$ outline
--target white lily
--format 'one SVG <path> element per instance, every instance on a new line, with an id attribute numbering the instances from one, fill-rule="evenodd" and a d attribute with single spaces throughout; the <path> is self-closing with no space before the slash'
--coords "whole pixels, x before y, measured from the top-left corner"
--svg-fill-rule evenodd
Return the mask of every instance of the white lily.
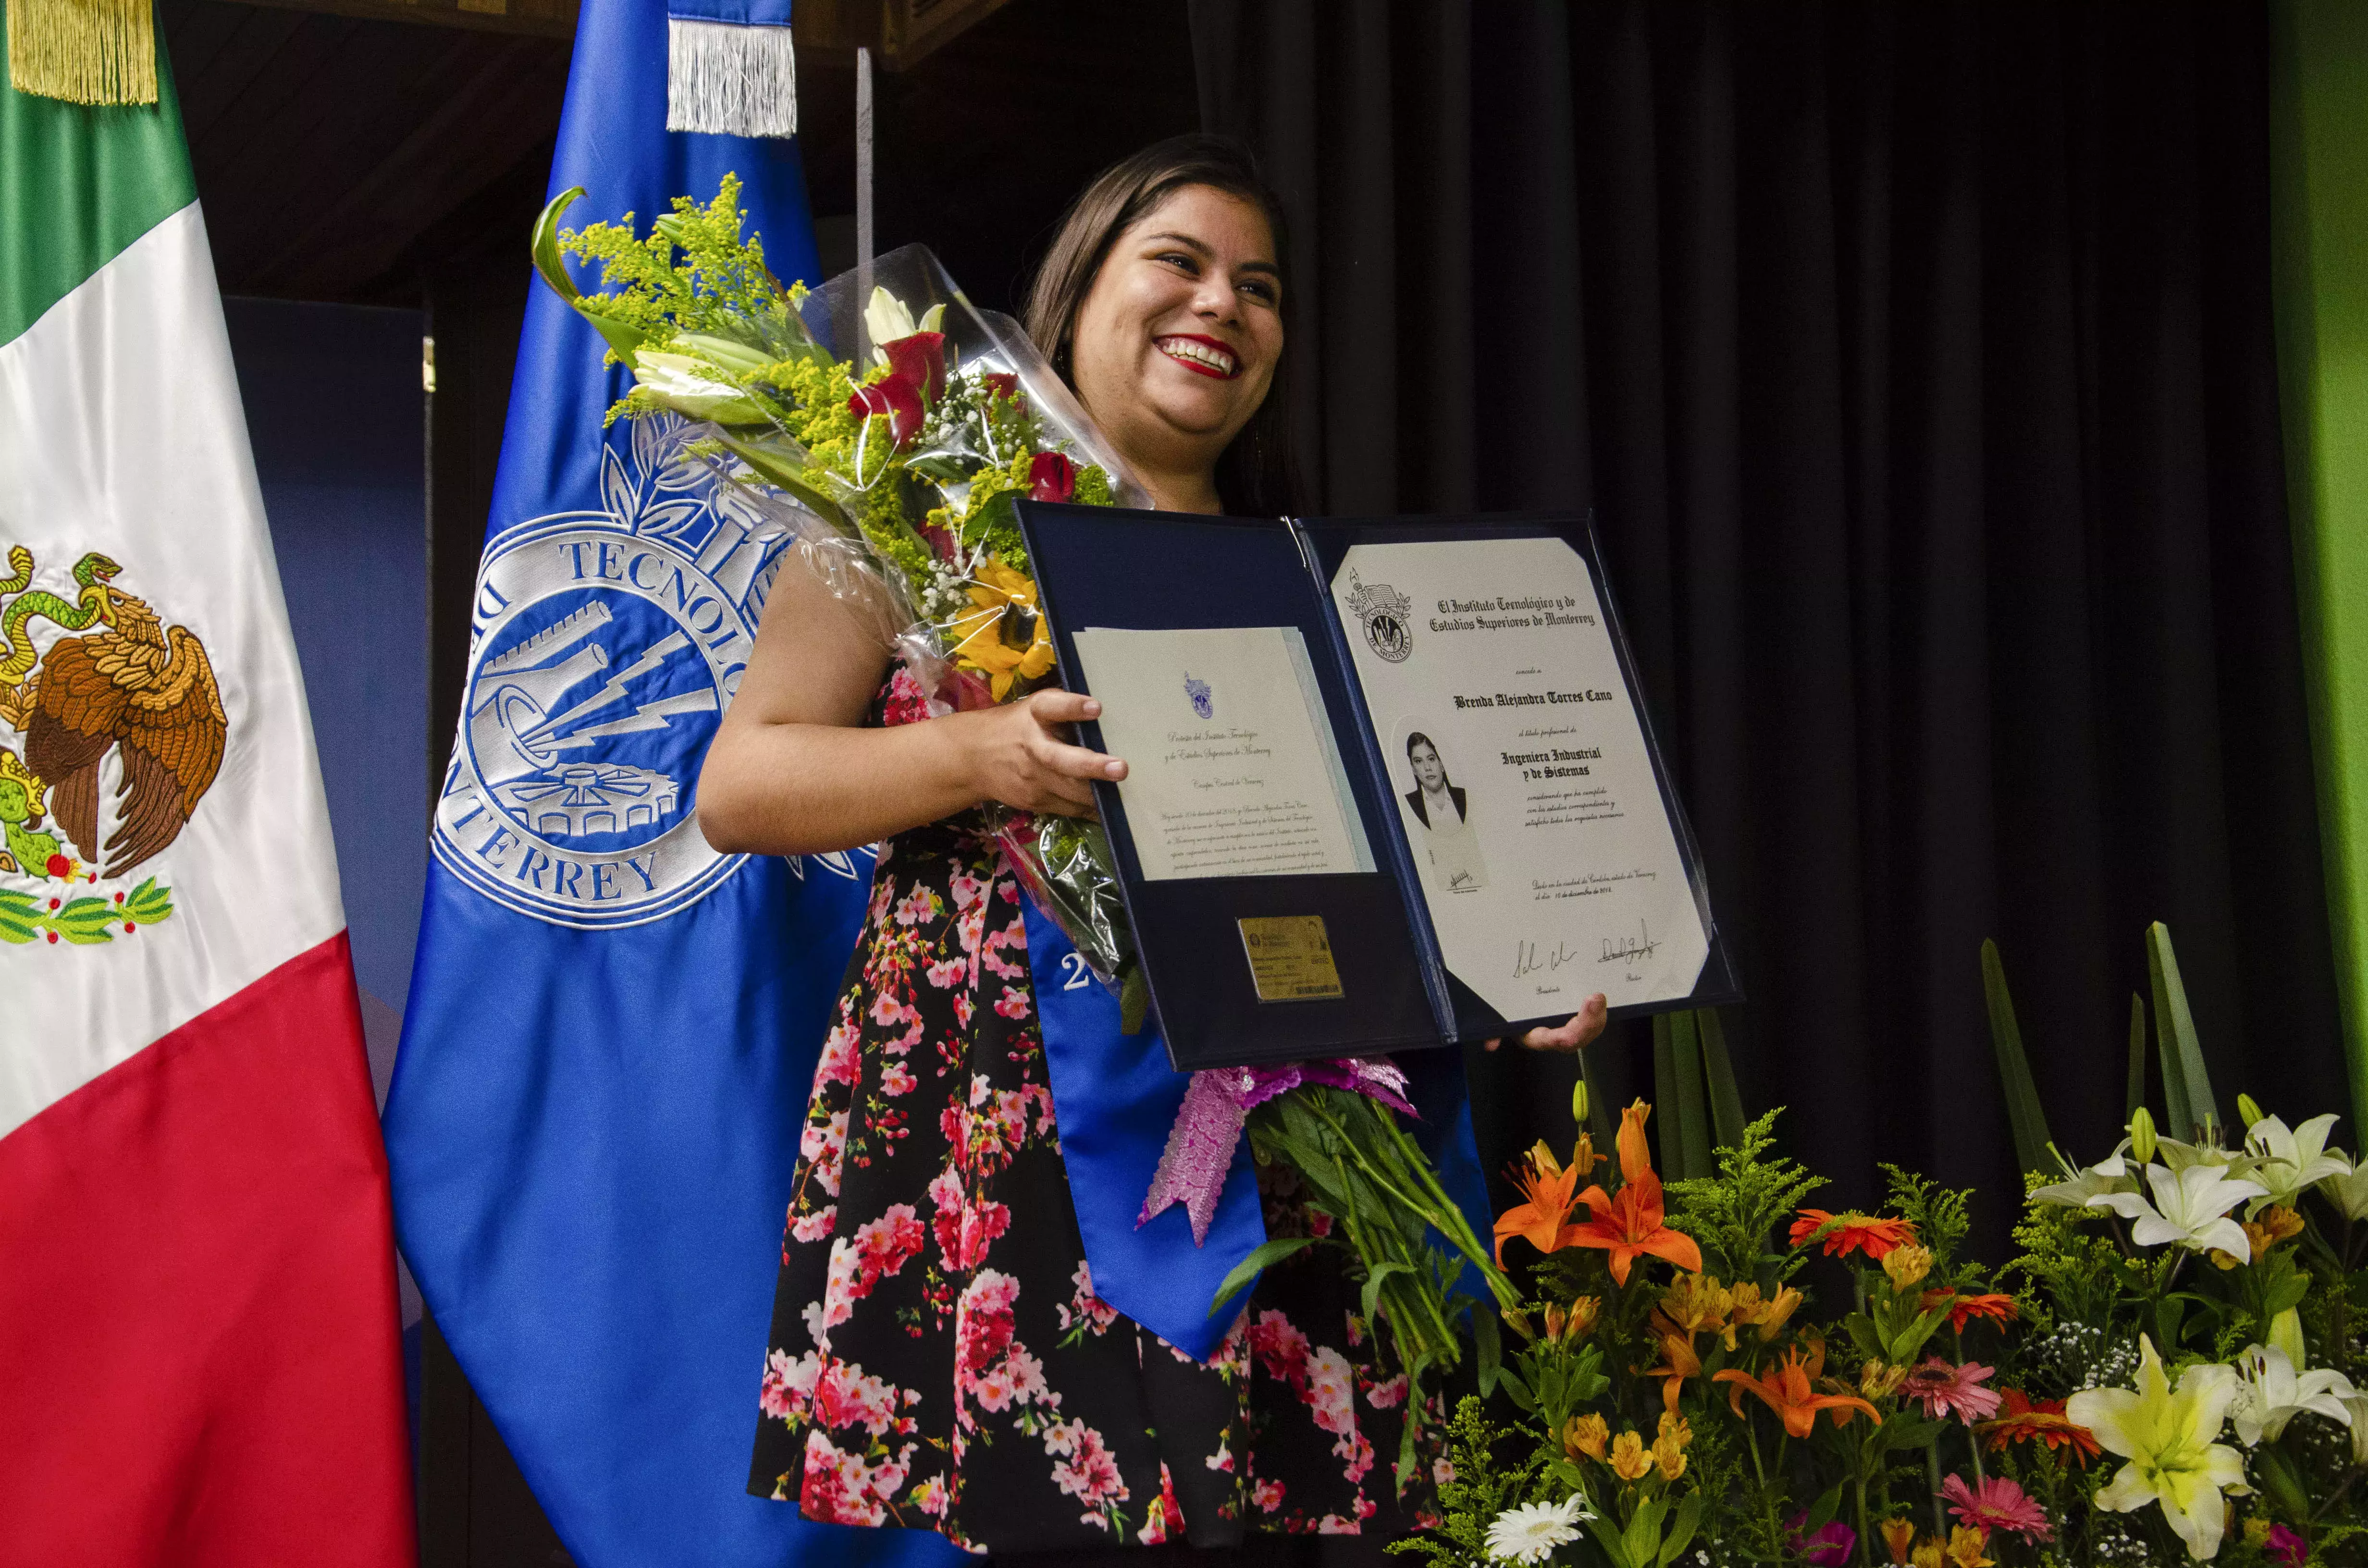
<path id="1" fill-rule="evenodd" d="M 2112 1192 L 2135 1191 L 2135 1182 L 2120 1150 L 2092 1166 L 2073 1171 L 2066 1180 L 2033 1189 L 2030 1200 L 2068 1207 L 2087 1207 L 2096 1198 Z"/>
<path id="2" fill-rule="evenodd" d="M 680 333 L 670 341 L 678 347 L 704 358 L 714 366 L 734 374 L 746 376 L 766 369 L 772 361 L 770 355 L 734 340 L 711 335 Z"/>
<path id="3" fill-rule="evenodd" d="M 638 383 L 665 405 L 692 418 L 710 419 L 727 424 L 751 423 L 762 418 L 761 411 L 734 385 L 713 379 L 701 360 L 694 357 L 643 348 L 632 356 L 632 367 Z"/>
<path id="4" fill-rule="evenodd" d="M 2225 1149 L 2214 1143 L 2194 1143 L 2166 1137 L 2157 1140 L 2157 1161 L 2176 1173 L 2201 1166 L 2218 1170 L 2233 1178 L 2241 1179 L 2249 1177 L 2257 1162 L 2249 1153 Z"/>
<path id="5" fill-rule="evenodd" d="M 2225 1526 L 2224 1493 L 2245 1493 L 2243 1458 L 2236 1449 L 2215 1442 L 2238 1392 L 2237 1374 L 2226 1365 L 2198 1364 L 2185 1369 L 2174 1392 L 2150 1337 L 2142 1336 L 2136 1392 L 2098 1388 L 2074 1393 L 2066 1403 L 2066 1416 L 2089 1430 L 2102 1448 L 2129 1460 L 2094 1497 L 2096 1506 L 2128 1514 L 2156 1503 L 2195 1560 L 2208 1560 L 2217 1553 Z"/>
<path id="6" fill-rule="evenodd" d="M 2350 1173 L 2350 1163 L 2338 1152 L 2328 1152 L 2325 1140 L 2339 1118 L 2332 1113 L 2313 1117 L 2291 1131 L 2278 1117 L 2266 1116 L 2254 1122 L 2247 1135 L 2246 1148 L 2256 1158 L 2251 1176 L 2267 1190 L 2248 1208 L 2248 1218 L 2271 1203 L 2293 1207 L 2304 1190 L 2327 1178 Z"/>
<path id="7" fill-rule="evenodd" d="M 883 287 L 876 286 L 865 312 L 866 328 L 874 346 L 898 341 L 920 332 L 939 331 L 944 309 L 943 302 L 933 305 L 916 321 L 906 305 Z M 875 347 L 875 354 L 884 364 L 886 357 Z"/>
<path id="8" fill-rule="evenodd" d="M 2350 1424 L 2352 1462 L 2356 1466 L 2368 1467 L 2368 1393 L 2355 1392 L 2345 1398 L 2343 1403 L 2351 1418 Z"/>
<path id="9" fill-rule="evenodd" d="M 2308 1410 L 2350 1427 L 2354 1416 L 2343 1402 L 2356 1393 L 2347 1377 L 2328 1368 L 2298 1373 L 2286 1350 L 2275 1346 L 2255 1345 L 2240 1353 L 2236 1362 L 2239 1388 L 2229 1415 L 2238 1437 L 2249 1449 L 2265 1439 L 2275 1442 L 2294 1416 Z"/>
<path id="10" fill-rule="evenodd" d="M 2368 1162 L 2355 1166 L 2350 1165 L 2342 1174 L 2325 1176 L 2317 1184 L 2318 1190 L 2344 1212 L 2347 1218 L 2355 1221 L 2368 1219 Z"/>
<path id="11" fill-rule="evenodd" d="M 2240 1262 L 2250 1261 L 2250 1244 L 2240 1224 L 2226 1216 L 2239 1202 L 2265 1192 L 2257 1182 L 2226 1179 L 2216 1165 L 2200 1163 L 2176 1172 L 2159 1164 L 2146 1165 L 2143 1174 L 2156 1201 L 2150 1205 L 2139 1193 L 2106 1192 L 2088 1199 L 2088 1207 L 2106 1208 L 2134 1221 L 2132 1238 L 2138 1246 L 2151 1246 L 2176 1243 L 2199 1251 L 2223 1251 Z"/>

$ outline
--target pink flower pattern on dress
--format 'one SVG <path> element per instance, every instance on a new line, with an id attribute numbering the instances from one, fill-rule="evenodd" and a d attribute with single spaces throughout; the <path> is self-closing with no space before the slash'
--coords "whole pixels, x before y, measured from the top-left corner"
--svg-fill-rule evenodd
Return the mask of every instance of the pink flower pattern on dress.
<path id="1" fill-rule="evenodd" d="M 824 1040 L 798 1146 L 773 1330 L 758 1388 L 758 1435 L 749 1486 L 820 1521 L 928 1528 L 973 1551 L 1168 1543 L 1229 1544 L 1249 1528 L 1310 1533 L 1402 1528 L 1427 1508 L 1427 1485 L 1400 1501 L 1374 1451 L 1397 1452 L 1405 1381 L 1355 1316 L 1356 1292 L 1319 1248 L 1270 1270 L 1211 1359 L 1200 1364 L 1140 1329 L 1097 1292 L 1069 1202 L 1017 885 L 992 843 L 949 823 L 902 835 L 883 848 L 873 877 L 865 927 Z M 1270 1233 L 1320 1233 L 1325 1224 L 1292 1196 L 1267 1195 Z M 881 702 L 890 722 L 920 722 L 929 705 L 900 670 Z"/>

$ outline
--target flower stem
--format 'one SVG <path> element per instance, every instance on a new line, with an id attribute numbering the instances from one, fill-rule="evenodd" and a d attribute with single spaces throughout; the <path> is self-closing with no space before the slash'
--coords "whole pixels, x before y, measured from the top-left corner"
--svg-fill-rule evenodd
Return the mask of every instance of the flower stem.
<path id="1" fill-rule="evenodd" d="M 1928 1473 L 1932 1497 L 1932 1510 L 1935 1532 L 1945 1540 L 1948 1534 L 1941 1495 L 1941 1477 L 1938 1437 L 1928 1448 Z"/>

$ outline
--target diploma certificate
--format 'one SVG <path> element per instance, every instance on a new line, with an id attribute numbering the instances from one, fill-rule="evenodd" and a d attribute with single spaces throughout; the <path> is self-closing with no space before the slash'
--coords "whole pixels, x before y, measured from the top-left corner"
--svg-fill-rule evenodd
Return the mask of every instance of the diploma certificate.
<path id="1" fill-rule="evenodd" d="M 1180 631 L 1081 629 L 1074 639 L 1089 689 L 1104 707 L 1099 722 L 1105 747 L 1130 766 L 1119 792 L 1145 881 L 1367 872 L 1375 869 L 1300 630 L 1270 626 Z"/>
<path id="2" fill-rule="evenodd" d="M 1684 997 L 1695 990 L 1711 942 L 1587 563 L 1559 538 L 1357 544 L 1347 551 L 1330 586 L 1446 969 L 1507 1019 L 1568 1012 L 1599 990 L 1613 1006 Z"/>

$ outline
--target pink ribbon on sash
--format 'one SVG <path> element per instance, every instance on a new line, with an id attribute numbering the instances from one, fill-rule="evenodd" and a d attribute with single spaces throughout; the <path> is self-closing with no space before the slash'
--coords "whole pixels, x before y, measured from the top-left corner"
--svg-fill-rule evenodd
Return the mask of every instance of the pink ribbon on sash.
<path id="1" fill-rule="evenodd" d="M 1250 1109 L 1303 1085 L 1327 1086 L 1361 1094 L 1413 1118 L 1419 1115 L 1405 1097 L 1406 1076 L 1384 1058 L 1351 1058 L 1268 1066 L 1245 1066 L 1195 1072 L 1177 1114 L 1137 1221 L 1138 1228 L 1178 1202 L 1186 1208 L 1196 1246 L 1204 1243 Z"/>

